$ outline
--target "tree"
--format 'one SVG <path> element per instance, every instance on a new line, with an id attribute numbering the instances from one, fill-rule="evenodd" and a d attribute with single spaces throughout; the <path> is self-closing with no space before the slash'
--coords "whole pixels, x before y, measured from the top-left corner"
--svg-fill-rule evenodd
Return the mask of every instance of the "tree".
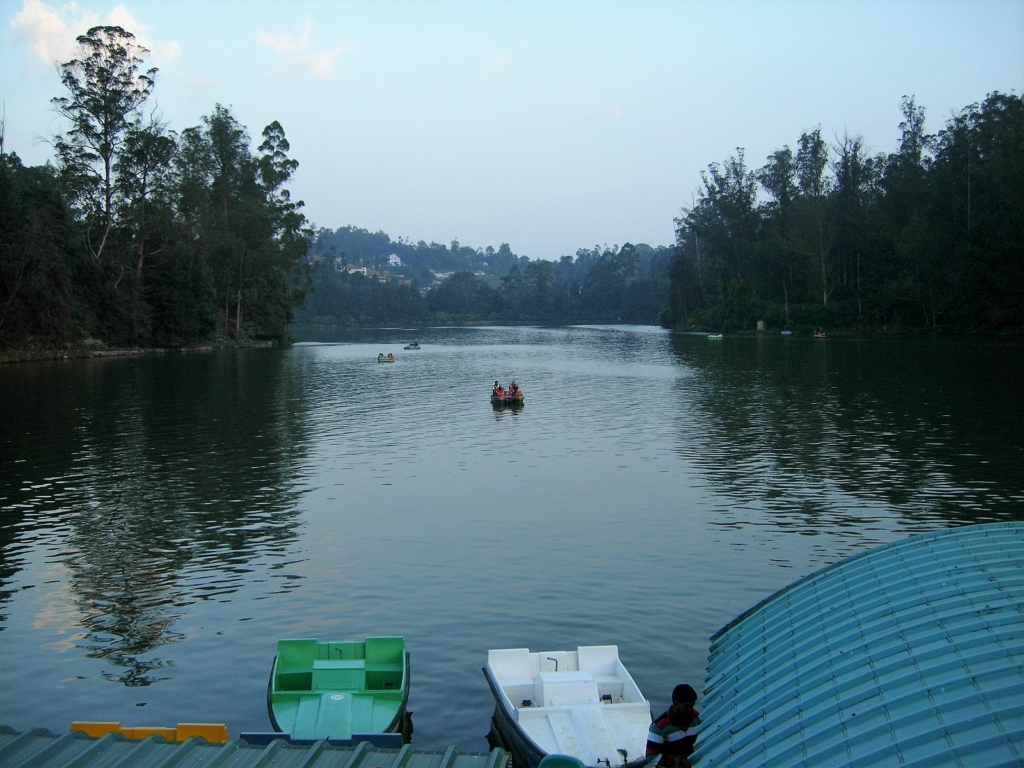
<path id="1" fill-rule="evenodd" d="M 925 109 L 917 105 L 914 97 L 904 96 L 901 106 L 903 120 L 899 125 L 901 133 L 898 151 L 888 157 L 883 178 L 886 195 L 885 208 L 891 252 L 892 270 L 889 277 L 892 301 L 896 304 L 921 313 L 927 324 L 935 324 L 935 306 L 929 311 L 930 277 L 933 234 L 924 224 L 922 217 L 926 215 L 927 179 L 930 161 L 929 153 L 934 139 L 925 133 Z"/>
<path id="2" fill-rule="evenodd" d="M 828 146 L 821 136 L 820 127 L 801 135 L 796 158 L 797 183 L 801 192 L 798 205 L 798 218 L 801 224 L 798 228 L 797 247 L 804 254 L 815 259 L 820 269 L 822 306 L 826 306 L 828 302 L 829 288 L 828 259 L 831 248 L 830 220 L 827 215 L 827 200 L 828 184 L 824 172 L 828 164 Z"/>
<path id="3" fill-rule="evenodd" d="M 118 217 L 134 242 L 134 269 L 137 278 L 142 279 L 144 263 L 151 254 L 151 241 L 154 236 L 162 236 L 164 241 L 154 246 L 157 253 L 167 247 L 167 240 L 172 236 L 173 200 L 176 179 L 172 168 L 177 146 L 174 136 L 167 134 L 165 125 L 153 118 L 148 125 L 131 129 L 126 135 L 115 165 L 117 179 Z"/>
<path id="4" fill-rule="evenodd" d="M 995 93 L 955 114 L 935 138 L 926 133 L 924 111 L 911 96 L 902 99 L 899 146 L 893 154 L 867 155 L 862 138 L 845 135 L 827 148 L 818 128 L 802 134 L 795 157 L 786 147 L 772 154 L 756 176 L 770 197 L 747 218 L 739 162 L 710 166 L 697 200 L 676 219 L 677 247 L 671 270 L 670 303 L 662 318 L 671 325 L 698 323 L 707 328 L 728 324 L 745 328 L 743 300 L 771 314 L 768 286 L 784 285 L 787 317 L 799 324 L 873 327 L 884 330 L 896 327 L 999 331 L 1024 328 L 1024 101 L 1020 96 Z M 779 254 L 793 253 L 781 281 L 776 268 Z"/>
<path id="5" fill-rule="evenodd" d="M 217 104 L 212 114 L 203 118 L 203 125 L 190 128 L 182 132 L 182 149 L 179 155 L 181 186 L 179 208 L 196 244 L 215 281 L 218 303 L 221 308 L 220 325 L 224 334 L 239 339 L 249 336 L 281 337 L 291 319 L 293 307 L 300 302 L 308 286 L 309 271 L 302 261 L 313 235 L 307 229 L 301 201 L 293 201 L 285 186 L 298 164 L 287 156 L 289 146 L 282 127 L 276 121 L 264 129 L 259 158 L 252 156 L 248 134 L 227 108 Z"/>
<path id="6" fill-rule="evenodd" d="M 834 181 L 833 193 L 831 197 L 831 215 L 835 230 L 835 247 L 841 271 L 841 281 L 851 289 L 856 298 L 858 319 L 864 315 L 862 283 L 864 254 L 871 254 L 877 251 L 873 243 L 872 211 L 878 206 L 873 194 L 877 179 L 877 168 L 872 159 L 865 156 L 863 139 L 845 134 L 834 147 L 832 169 Z"/>
<path id="7" fill-rule="evenodd" d="M 763 213 L 765 222 L 770 231 L 765 256 L 783 267 L 781 278 L 787 326 L 789 322 L 789 295 L 794 291 L 795 279 L 791 238 L 795 201 L 800 191 L 796 181 L 797 169 L 791 149 L 788 145 L 770 155 L 766 164 L 757 174 L 757 179 L 771 196 L 773 200 L 765 205 Z M 768 274 L 770 284 L 775 278 L 774 274 Z M 768 271 L 773 273 L 772 264 L 768 264 Z"/>
<path id="8" fill-rule="evenodd" d="M 527 306 L 528 300 L 527 286 L 517 262 L 513 262 L 508 273 L 501 278 L 500 294 L 503 305 L 511 320 L 520 320 Z M 502 248 L 507 248 L 507 244 L 503 244 Z"/>
<path id="9" fill-rule="evenodd" d="M 724 164 L 712 163 L 702 175 L 703 188 L 698 191 L 695 203 L 676 219 L 677 245 L 677 258 L 693 258 L 702 300 L 697 302 L 719 307 L 720 315 L 708 322 L 714 326 L 730 325 L 744 327 L 752 322 L 753 304 L 757 294 L 757 284 L 752 279 L 759 267 L 757 256 L 760 248 L 757 238 L 759 219 L 755 206 L 757 185 L 756 175 L 746 167 L 743 149 L 737 149 L 737 154 L 727 159 Z M 676 275 L 690 274 L 691 270 L 674 268 Z"/>
<path id="10" fill-rule="evenodd" d="M 546 321 L 554 321 L 558 310 L 555 304 L 555 277 L 554 262 L 539 259 L 530 262 L 526 267 L 524 274 L 526 289 L 527 313 L 533 318 Z"/>
<path id="11" fill-rule="evenodd" d="M 442 313 L 452 318 L 464 320 L 473 320 L 489 318 L 497 311 L 500 301 L 496 291 L 482 283 L 472 272 L 460 271 L 454 273 L 443 281 L 438 286 L 427 293 L 426 300 L 427 308 L 432 312 Z"/>
<path id="12" fill-rule="evenodd" d="M 96 26 L 78 38 L 78 56 L 60 66 L 61 80 L 70 95 L 51 99 L 56 111 L 70 122 L 69 132 L 55 138 L 54 142 L 73 201 L 84 216 L 101 230 L 99 242 L 92 250 L 95 260 L 101 259 L 114 223 L 115 163 L 127 136 L 140 125 L 142 106 L 154 88 L 157 68 L 139 71 L 149 50 L 138 45 L 133 35 L 118 26 Z"/>
<path id="13" fill-rule="evenodd" d="M 76 335 L 76 316 L 81 309 L 70 253 L 73 248 L 73 220 L 62 198 L 58 182 L 51 167 L 25 168 L 16 154 L 0 154 L 0 345 L 6 345 L 35 335 L 57 339 L 73 339 Z"/>
<path id="14" fill-rule="evenodd" d="M 935 313 L 947 312 L 947 321 L 959 326 L 980 323 L 997 328 L 1015 327 L 1024 322 L 1024 132 L 1024 100 L 1020 96 L 992 93 L 980 104 L 970 105 L 952 117 L 933 143 L 934 159 L 929 168 L 929 226 L 937 235 L 939 252 L 945 254 L 936 290 L 941 299 Z"/>

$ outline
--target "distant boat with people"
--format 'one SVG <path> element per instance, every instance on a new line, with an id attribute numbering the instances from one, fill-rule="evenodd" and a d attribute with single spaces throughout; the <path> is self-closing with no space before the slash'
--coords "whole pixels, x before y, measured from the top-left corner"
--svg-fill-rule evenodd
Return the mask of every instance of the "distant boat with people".
<path id="1" fill-rule="evenodd" d="M 517 383 L 513 380 L 507 388 L 503 386 L 496 380 L 493 385 L 490 399 L 492 404 L 497 406 L 506 405 L 522 405 L 524 402 L 524 395 Z"/>
<path id="2" fill-rule="evenodd" d="M 389 353 L 386 355 L 380 353 L 377 358 L 377 363 L 391 363 L 395 362 L 395 358 L 393 353 Z"/>
<path id="3" fill-rule="evenodd" d="M 421 348 L 417 341 L 414 341 L 404 347 L 405 350 L 420 350 Z"/>

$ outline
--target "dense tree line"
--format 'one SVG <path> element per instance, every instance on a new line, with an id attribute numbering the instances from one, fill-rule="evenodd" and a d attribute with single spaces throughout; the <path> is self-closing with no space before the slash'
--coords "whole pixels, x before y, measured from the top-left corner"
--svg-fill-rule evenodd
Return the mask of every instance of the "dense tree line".
<path id="1" fill-rule="evenodd" d="M 513 265 L 508 274 L 501 278 L 500 294 L 504 315 L 511 320 L 581 323 L 610 322 L 654 324 L 666 300 L 668 288 L 667 268 L 671 258 L 671 249 L 626 243 L 622 247 L 579 249 L 574 257 L 565 255 L 557 262 L 541 260 L 530 261 L 523 266 Z"/>
<path id="2" fill-rule="evenodd" d="M 676 220 L 675 248 L 636 245 L 584 248 L 555 262 L 515 255 L 506 242 L 495 249 L 410 241 L 353 227 L 312 231 L 286 187 L 296 169 L 283 128 L 276 121 L 265 127 L 258 149 L 228 109 L 218 104 L 199 124 L 176 133 L 146 109 L 159 72 L 143 68 L 147 52 L 121 27 L 103 26 L 80 36 L 77 57 L 59 67 L 65 94 L 51 100 L 67 129 L 53 139 L 55 163 L 31 168 L 4 150 L 0 125 L 0 345 L 95 339 L 119 345 L 179 345 L 214 339 L 282 338 L 294 316 L 300 321 L 348 325 L 431 322 L 655 323 L 681 328 L 748 329 L 761 319 L 774 327 L 820 326 L 853 328 L 910 327 L 955 331 L 1023 329 L 1024 317 L 1024 103 L 1019 96 L 996 93 L 958 113 L 935 136 L 926 133 L 924 112 L 911 97 L 903 101 L 898 150 L 871 156 L 860 137 L 838 136 L 830 144 L 818 127 L 771 154 L 761 168 L 749 169 L 744 152 L 709 166 L 695 200 Z M 338 270 L 347 263 L 393 273 L 371 278 Z M 435 272 L 453 273 L 438 285 Z"/>
<path id="3" fill-rule="evenodd" d="M 861 137 L 841 136 L 829 145 L 818 128 L 800 136 L 795 153 L 787 145 L 772 153 L 760 169 L 749 169 L 742 149 L 723 163 L 709 166 L 695 200 L 677 219 L 676 255 L 672 263 L 670 302 L 662 318 L 666 326 L 749 329 L 760 319 L 775 327 L 800 325 L 860 328 L 916 327 L 957 332 L 1024 328 L 1024 103 L 1019 96 L 994 93 L 982 102 L 961 110 L 934 136 L 926 132 L 924 111 L 911 97 L 903 100 L 899 148 L 891 154 L 868 155 Z"/>
<path id="4" fill-rule="evenodd" d="M 579 249 L 575 256 L 564 256 L 557 262 L 516 256 L 505 243 L 498 249 L 475 250 L 453 243 L 450 250 L 441 245 L 392 243 L 386 235 L 345 228 L 344 234 L 368 235 L 375 251 L 363 251 L 353 237 L 346 242 L 359 249 L 336 257 L 332 241 L 326 252 L 333 258 L 319 258 L 323 251 L 312 257 L 319 266 L 313 277 L 313 290 L 296 316 L 300 322 L 348 325 L 427 322 L 514 322 L 569 323 L 610 322 L 654 324 L 666 302 L 669 286 L 668 267 L 674 251 L 665 247 L 653 248 L 644 244 Z M 434 286 L 430 270 L 440 271 L 472 253 L 484 261 L 474 265 L 486 269 L 496 254 L 509 265 L 500 276 L 462 267 Z M 404 264 L 386 278 L 339 272 L 335 263 L 382 264 L 387 252 L 399 255 Z M 324 247 L 322 234 L 317 245 Z"/>
<path id="5" fill-rule="evenodd" d="M 78 56 L 59 68 L 66 95 L 52 99 L 56 112 L 66 120 L 68 130 L 54 138 L 55 165 L 24 167 L 15 153 L 0 152 L 0 344 L 23 344 L 34 340 L 77 341 L 90 336 L 112 345 L 177 345 L 216 338 L 239 339 L 282 337 L 306 288 L 308 267 L 302 262 L 310 241 L 305 219 L 285 186 L 296 169 L 283 128 L 276 121 L 267 126 L 255 154 L 247 130 L 220 104 L 200 124 L 176 134 L 145 108 L 156 83 L 157 69 L 142 69 L 148 51 L 137 44 L 132 34 L 119 27 L 103 25 L 78 38 Z"/>

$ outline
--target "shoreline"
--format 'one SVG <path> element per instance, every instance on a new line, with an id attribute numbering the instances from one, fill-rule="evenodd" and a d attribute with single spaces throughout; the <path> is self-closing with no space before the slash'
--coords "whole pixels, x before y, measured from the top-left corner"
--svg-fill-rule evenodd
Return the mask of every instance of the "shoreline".
<path id="1" fill-rule="evenodd" d="M 152 355 L 206 353 L 221 349 L 273 348 L 279 344 L 273 340 L 247 343 L 212 343 L 192 346 L 176 347 L 136 347 L 112 348 L 101 346 L 91 346 L 75 345 L 63 347 L 22 347 L 0 348 L 0 365 L 17 363 L 96 358 L 148 356 Z"/>

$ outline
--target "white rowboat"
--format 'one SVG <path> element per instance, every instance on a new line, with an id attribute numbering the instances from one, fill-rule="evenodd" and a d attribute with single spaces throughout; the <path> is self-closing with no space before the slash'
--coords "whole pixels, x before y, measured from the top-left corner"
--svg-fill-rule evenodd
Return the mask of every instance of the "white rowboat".
<path id="1" fill-rule="evenodd" d="M 527 649 L 490 650 L 484 672 L 496 701 L 494 725 L 513 756 L 515 763 L 522 768 L 535 768 L 547 754 L 572 755 L 591 768 L 637 768 L 647 762 L 646 744 L 651 718 L 650 704 L 619 659 L 617 645 L 581 646 L 575 651 L 531 652 Z"/>

